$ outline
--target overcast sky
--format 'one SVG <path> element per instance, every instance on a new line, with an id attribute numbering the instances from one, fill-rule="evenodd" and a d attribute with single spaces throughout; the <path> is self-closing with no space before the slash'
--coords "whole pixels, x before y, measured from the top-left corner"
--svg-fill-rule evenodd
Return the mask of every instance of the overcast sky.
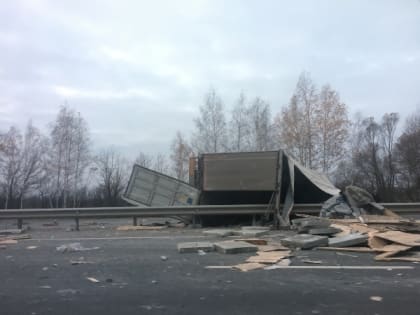
<path id="1" fill-rule="evenodd" d="M 36 125 L 46 130 L 47 123 L 53 120 L 60 105 L 66 102 L 80 112 L 89 124 L 93 142 L 96 148 L 114 144 L 126 154 L 133 155 L 141 150 L 149 153 L 166 152 L 176 129 L 188 133 L 193 129 L 193 119 L 203 101 L 203 96 L 211 86 L 218 91 L 229 108 L 242 90 L 250 98 L 260 96 L 270 103 L 274 115 L 288 102 L 300 73 L 307 70 L 318 85 L 329 82 L 339 93 L 352 112 L 361 111 L 366 115 L 380 116 L 386 112 L 398 111 L 405 117 L 420 107 L 420 0 L 370 1 L 276 1 L 226 1 L 155 1 L 32 1 L 2 0 L 0 7 L 0 131 L 4 131 L 11 125 L 24 126 L 30 117 Z"/>

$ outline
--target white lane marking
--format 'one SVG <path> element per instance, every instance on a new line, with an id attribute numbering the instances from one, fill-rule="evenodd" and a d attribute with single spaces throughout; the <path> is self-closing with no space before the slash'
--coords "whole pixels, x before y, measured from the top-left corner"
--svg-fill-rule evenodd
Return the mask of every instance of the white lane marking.
<path id="1" fill-rule="evenodd" d="M 345 270 L 343 269 L 352 270 L 362 270 L 360 269 L 369 270 L 386 270 L 388 271 L 405 269 L 404 270 L 410 269 L 410 270 L 415 268 L 411 266 L 354 266 L 329 266 L 331 265 L 325 266 L 284 266 L 276 265 L 276 269 L 313 269 L 336 270 Z M 204 268 L 209 269 L 231 269 L 234 267 L 232 266 L 207 266 Z"/>
<path id="2" fill-rule="evenodd" d="M 333 269 L 337 269 L 342 270 L 340 269 L 361 270 L 385 270 L 392 271 L 390 270 L 410 269 L 414 269 L 414 267 L 412 266 L 333 266 L 328 265 L 324 266 L 279 266 L 275 269 Z"/>

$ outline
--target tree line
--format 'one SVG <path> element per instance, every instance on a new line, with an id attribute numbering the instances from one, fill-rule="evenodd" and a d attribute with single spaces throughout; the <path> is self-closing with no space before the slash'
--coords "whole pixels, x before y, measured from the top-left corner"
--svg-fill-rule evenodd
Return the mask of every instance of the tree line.
<path id="1" fill-rule="evenodd" d="M 420 112 L 413 113 L 401 127 L 399 113 L 384 113 L 379 122 L 373 117 L 365 117 L 359 113 L 350 120 L 347 105 L 341 100 L 338 92 L 328 84 L 318 87 L 307 72 L 302 72 L 288 103 L 279 112 L 272 116 L 270 103 L 259 96 L 249 97 L 242 91 L 228 113 L 222 98 L 215 89 L 210 89 L 206 94 L 195 119 L 193 132 L 187 135 L 178 130 L 174 136 L 167 155 L 160 153 L 153 155 L 140 151 L 135 160 L 130 161 L 111 146 L 98 152 L 93 152 L 88 125 L 85 119 L 69 106 L 62 106 L 44 134 L 30 120 L 22 132 L 15 125 L 0 134 L 0 207 L 8 208 L 110 206 L 124 205 L 121 196 L 127 183 L 133 162 L 186 181 L 188 180 L 189 158 L 200 153 L 283 150 L 305 166 L 326 173 L 339 188 L 351 184 L 363 187 L 373 194 L 378 201 L 419 201 L 420 194 Z"/>

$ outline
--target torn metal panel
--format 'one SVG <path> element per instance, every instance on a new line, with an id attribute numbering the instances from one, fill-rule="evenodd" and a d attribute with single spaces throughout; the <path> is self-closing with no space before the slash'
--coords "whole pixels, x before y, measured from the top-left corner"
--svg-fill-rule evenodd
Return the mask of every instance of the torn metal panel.
<path id="1" fill-rule="evenodd" d="M 134 165 L 132 173 L 123 199 L 134 205 L 151 206 L 171 206 L 194 205 L 198 203 L 200 191 L 186 183 L 174 178 L 138 165 Z"/>

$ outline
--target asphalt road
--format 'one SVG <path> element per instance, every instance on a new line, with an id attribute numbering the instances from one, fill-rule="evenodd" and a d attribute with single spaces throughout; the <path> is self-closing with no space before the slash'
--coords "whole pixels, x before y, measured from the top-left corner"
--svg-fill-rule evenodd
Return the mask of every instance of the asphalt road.
<path id="1" fill-rule="evenodd" d="M 102 314 L 331 314 L 420 314 L 420 278 L 419 265 L 411 263 L 374 263 L 372 254 L 360 253 L 348 253 L 344 255 L 325 251 L 298 251 L 292 261 L 292 265 L 306 265 L 301 261 L 305 259 L 321 260 L 323 266 L 388 266 L 390 270 L 342 270 L 294 269 L 258 270 L 245 273 L 226 269 L 205 269 L 210 265 L 232 265 L 243 262 L 250 254 L 231 255 L 209 253 L 203 256 L 196 254 L 179 254 L 176 249 L 177 242 L 216 239 L 203 236 L 200 229 L 169 229 L 158 231 L 117 232 L 112 224 L 104 225 L 85 225 L 80 232 L 66 232 L 64 226 L 52 227 L 37 226 L 30 231 L 32 238 L 0 250 L 0 314 L 26 314 L 30 315 L 53 314 Z M 55 247 L 72 242 L 79 242 L 85 247 L 100 247 L 89 251 L 65 253 L 57 251 Z M 81 256 L 89 264 L 71 265 L 70 260 L 80 260 Z M 392 266 L 412 266 L 413 270 L 393 270 Z M 371 296 L 381 297 L 381 301 L 372 301 Z M 89 282 L 88 277 L 98 279 L 98 283 Z M 166 256 L 168 260 L 162 260 L 161 256 Z"/>

